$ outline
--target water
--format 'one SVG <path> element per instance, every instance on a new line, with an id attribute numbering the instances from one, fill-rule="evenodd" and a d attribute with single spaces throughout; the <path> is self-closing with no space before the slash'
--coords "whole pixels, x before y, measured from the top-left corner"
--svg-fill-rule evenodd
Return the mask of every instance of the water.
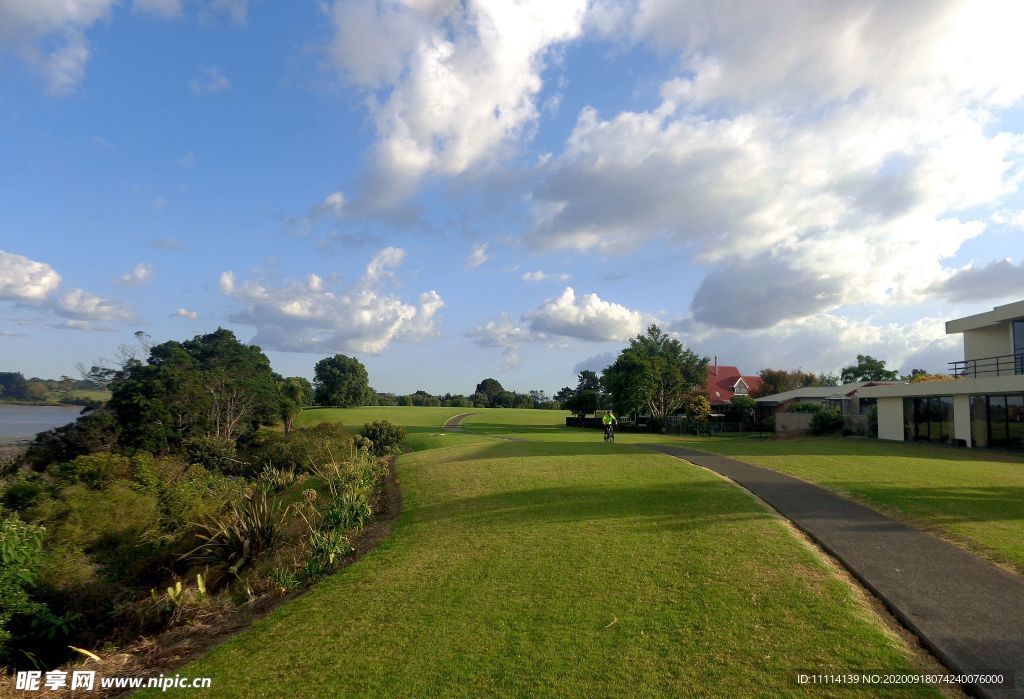
<path id="1" fill-rule="evenodd" d="M 50 406 L 8 405 L 0 404 L 0 441 L 9 441 L 20 438 L 30 438 L 37 433 L 73 422 L 81 414 L 82 406 Z"/>

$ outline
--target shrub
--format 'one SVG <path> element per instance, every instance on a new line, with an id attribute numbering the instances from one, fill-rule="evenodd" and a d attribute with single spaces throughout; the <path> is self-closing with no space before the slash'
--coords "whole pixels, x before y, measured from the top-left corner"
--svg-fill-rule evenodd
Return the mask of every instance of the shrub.
<path id="1" fill-rule="evenodd" d="M 382 456 L 395 453 L 399 450 L 399 446 L 406 435 L 405 428 L 394 424 L 386 420 L 378 420 L 364 425 L 361 431 L 362 436 L 372 441 L 372 450 L 375 455 Z"/>
<path id="2" fill-rule="evenodd" d="M 186 456 L 190 463 L 198 464 L 206 468 L 226 472 L 239 472 L 242 465 L 235 459 L 236 453 L 236 444 L 234 440 L 221 438 L 211 435 L 189 437 L 184 440 L 183 445 Z"/>
<path id="3" fill-rule="evenodd" d="M 832 410 L 821 410 L 815 412 L 810 421 L 810 430 L 812 434 L 823 435 L 832 434 L 842 429 L 844 425 L 843 417 L 837 412 Z"/>
<path id="4" fill-rule="evenodd" d="M 367 493 L 364 488 L 346 490 L 332 498 L 323 511 L 323 529 L 342 531 L 348 529 L 360 529 L 373 519 L 373 510 Z"/>
<path id="5" fill-rule="evenodd" d="M 313 578 L 321 576 L 331 572 L 344 556 L 353 550 L 348 540 L 339 530 L 312 530 L 307 540 L 309 551 L 303 571 L 304 578 Z"/>
<path id="6" fill-rule="evenodd" d="M 80 483 L 94 490 L 102 489 L 116 480 L 126 480 L 132 476 L 132 458 L 107 452 L 98 453 L 79 456 L 69 462 L 62 463 L 51 466 L 48 470 L 59 485 L 74 485 Z"/>
<path id="7" fill-rule="evenodd" d="M 45 531 L 43 527 L 27 524 L 14 517 L 6 517 L 0 521 L 0 661 L 5 662 L 10 660 L 12 634 L 9 629 L 10 623 L 17 615 L 37 615 L 45 606 L 31 598 L 30 591 L 43 560 L 42 546 Z"/>
<path id="8" fill-rule="evenodd" d="M 230 573 L 236 573 L 272 549 L 280 533 L 287 510 L 282 511 L 279 501 L 272 506 L 265 491 L 261 491 L 243 500 L 242 505 L 233 504 L 229 513 L 222 517 L 201 525 L 198 537 L 202 543 L 182 557 L 198 563 L 226 564 Z"/>
<path id="9" fill-rule="evenodd" d="M 785 412 L 794 413 L 819 413 L 826 410 L 824 406 L 814 403 L 801 402 L 790 405 L 786 408 Z"/>
<path id="10" fill-rule="evenodd" d="M 352 436 L 347 433 L 339 423 L 323 423 L 312 427 L 295 429 L 287 435 L 279 434 L 270 438 L 253 459 L 261 468 L 268 465 L 281 469 L 293 468 L 298 472 L 310 470 L 313 464 L 351 457 L 355 449 Z"/>
<path id="11" fill-rule="evenodd" d="M 9 483 L 6 487 L 0 500 L 5 508 L 12 510 L 22 510 L 36 503 L 44 493 L 44 487 L 38 480 L 30 478 L 22 478 Z"/>

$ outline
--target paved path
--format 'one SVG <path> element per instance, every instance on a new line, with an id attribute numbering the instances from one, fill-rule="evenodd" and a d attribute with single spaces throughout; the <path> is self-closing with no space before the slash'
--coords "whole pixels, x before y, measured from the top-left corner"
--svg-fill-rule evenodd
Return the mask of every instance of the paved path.
<path id="1" fill-rule="evenodd" d="M 682 447 L 651 444 L 641 445 L 685 460 L 725 475 L 767 502 L 846 566 L 864 585 L 874 592 L 907 627 L 954 673 L 1002 673 L 1010 684 L 1003 686 L 967 684 L 973 694 L 995 697 L 1024 697 L 1024 580 L 951 544 L 799 479 L 724 457 Z"/>
<path id="2" fill-rule="evenodd" d="M 475 412 L 468 412 L 455 415 L 450 418 L 443 424 L 443 431 L 461 432 L 461 421 L 465 418 L 475 414 Z"/>

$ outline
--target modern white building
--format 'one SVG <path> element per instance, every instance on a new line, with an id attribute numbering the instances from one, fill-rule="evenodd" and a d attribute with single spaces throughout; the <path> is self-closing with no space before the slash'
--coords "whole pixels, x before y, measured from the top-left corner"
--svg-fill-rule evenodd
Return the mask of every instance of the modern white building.
<path id="1" fill-rule="evenodd" d="M 945 442 L 972 447 L 993 447 L 1024 449 L 1024 300 L 994 308 L 992 311 L 946 322 L 946 334 L 962 333 L 964 337 L 964 360 L 951 363 L 952 381 L 883 385 L 860 388 L 861 398 L 875 398 L 877 402 L 879 438 L 888 440 Z"/>

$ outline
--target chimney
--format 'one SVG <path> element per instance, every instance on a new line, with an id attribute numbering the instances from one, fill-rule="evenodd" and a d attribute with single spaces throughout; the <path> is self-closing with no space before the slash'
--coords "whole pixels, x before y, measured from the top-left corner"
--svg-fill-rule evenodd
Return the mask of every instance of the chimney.
<path id="1" fill-rule="evenodd" d="M 718 364 L 717 355 L 714 355 L 714 375 L 718 377 Z"/>

